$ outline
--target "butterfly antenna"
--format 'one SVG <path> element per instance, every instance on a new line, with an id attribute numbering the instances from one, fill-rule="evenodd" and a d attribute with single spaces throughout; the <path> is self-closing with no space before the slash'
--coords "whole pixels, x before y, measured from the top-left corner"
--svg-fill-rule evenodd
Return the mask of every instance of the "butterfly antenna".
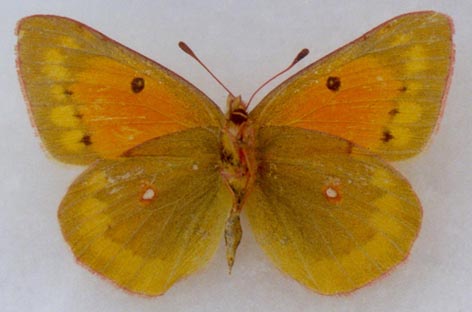
<path id="1" fill-rule="evenodd" d="M 289 70 L 300 61 L 309 54 L 309 50 L 305 48 L 304 47 L 297 55 L 289 66 L 281 71 L 265 82 L 258 88 L 256 90 L 252 95 L 249 100 L 247 106 L 248 107 L 256 94 L 264 87 L 275 79 L 282 75 Z"/>
<path id="2" fill-rule="evenodd" d="M 185 43 L 181 41 L 178 44 L 181 49 L 182 50 L 187 54 L 197 61 L 219 84 L 233 97 L 234 97 L 233 93 L 214 75 L 204 63 L 200 60 L 189 46 Z"/>

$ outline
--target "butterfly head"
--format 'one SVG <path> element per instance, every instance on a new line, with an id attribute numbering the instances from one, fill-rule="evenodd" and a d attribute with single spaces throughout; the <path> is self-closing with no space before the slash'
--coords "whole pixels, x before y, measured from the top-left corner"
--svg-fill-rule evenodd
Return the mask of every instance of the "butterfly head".
<path id="1" fill-rule="evenodd" d="M 247 121 L 248 117 L 247 108 L 246 104 L 242 101 L 241 96 L 236 97 L 230 94 L 227 99 L 227 105 L 228 111 L 227 116 L 227 120 L 232 123 L 238 126 L 242 124 Z"/>

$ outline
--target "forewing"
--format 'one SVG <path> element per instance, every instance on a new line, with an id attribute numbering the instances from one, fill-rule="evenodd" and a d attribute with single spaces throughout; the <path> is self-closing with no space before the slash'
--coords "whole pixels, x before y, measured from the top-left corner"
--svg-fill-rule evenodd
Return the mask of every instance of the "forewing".
<path id="1" fill-rule="evenodd" d="M 422 215 L 420 203 L 408 182 L 397 172 L 381 160 L 349 142 L 323 133 L 288 127 L 267 127 L 260 130 L 257 137 L 257 156 L 258 170 L 254 189 L 249 196 L 246 211 L 258 242 L 276 266 L 304 285 L 322 294 L 336 294 L 350 292 L 374 280 L 388 271 L 405 259 L 418 233 Z"/>
<path id="2" fill-rule="evenodd" d="M 214 129 L 213 133 L 203 129 L 193 129 L 152 140 L 128 152 L 126 157 L 115 160 L 101 160 L 96 162 L 72 184 L 59 209 L 59 220 L 65 238 L 78 260 L 91 269 L 129 291 L 147 295 L 158 295 L 163 293 L 176 281 L 204 266 L 214 253 L 223 234 L 224 222 L 231 207 L 231 200 L 219 173 L 218 130 Z"/>
<path id="3" fill-rule="evenodd" d="M 258 125 L 283 125 L 321 131 L 345 138 L 378 154 L 387 159 L 394 160 L 407 158 L 419 153 L 429 139 L 441 113 L 443 104 L 449 81 L 453 61 L 452 22 L 449 17 L 435 12 L 416 12 L 397 17 L 379 26 L 356 40 L 309 66 L 284 82 L 266 96 L 250 115 Z"/>
<path id="4" fill-rule="evenodd" d="M 84 25 L 70 19 L 56 16 L 31 16 L 20 21 L 18 25 L 18 62 L 19 73 L 25 95 L 28 101 L 32 119 L 47 150 L 56 158 L 66 163 L 81 164 L 91 163 L 95 159 L 106 159 L 115 158 L 127 150 L 147 140 L 177 131 L 200 126 L 221 126 L 223 119 L 222 113 L 212 101 L 188 82 L 162 66 L 127 48 Z"/>

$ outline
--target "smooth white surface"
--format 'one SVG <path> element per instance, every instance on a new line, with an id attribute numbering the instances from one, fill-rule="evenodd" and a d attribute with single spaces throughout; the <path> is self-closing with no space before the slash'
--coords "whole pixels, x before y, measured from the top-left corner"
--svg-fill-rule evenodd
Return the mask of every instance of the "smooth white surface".
<path id="1" fill-rule="evenodd" d="M 469 0 L 447 1 L 220 1 L 2 1 L 0 5 L 0 93 L 2 97 L 0 108 L 0 152 L 0 311 L 341 311 L 472 311 L 472 197 L 471 193 L 472 129 L 472 90 L 472 29 L 471 25 L 472 5 Z M 213 260 L 206 269 L 175 285 L 164 296 L 150 299 L 128 294 L 78 265 L 61 235 L 56 216 L 57 207 L 68 186 L 83 169 L 57 163 L 44 154 L 30 124 L 15 70 L 14 29 L 18 18 L 33 14 L 58 14 L 76 19 L 104 33 L 118 41 L 154 59 L 185 77 L 205 92 L 216 102 L 224 106 L 226 94 L 195 62 L 178 49 L 177 41 L 185 40 L 231 90 L 247 99 L 259 84 L 288 64 L 301 48 L 306 47 L 312 51 L 298 68 L 302 67 L 396 15 L 430 8 L 449 14 L 455 22 L 456 65 L 446 108 L 440 130 L 424 153 L 413 160 L 396 165 L 413 185 L 424 206 L 424 220 L 421 232 L 408 260 L 386 277 L 350 295 L 333 297 L 322 296 L 308 290 L 275 269 L 256 244 L 247 223 L 243 224 L 245 232 L 232 275 L 228 277 L 223 248 L 219 249 Z"/>

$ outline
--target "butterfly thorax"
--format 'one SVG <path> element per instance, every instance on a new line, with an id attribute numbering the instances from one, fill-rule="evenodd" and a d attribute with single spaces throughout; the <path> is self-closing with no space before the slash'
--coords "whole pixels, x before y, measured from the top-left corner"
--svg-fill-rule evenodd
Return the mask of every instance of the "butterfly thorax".
<path id="1" fill-rule="evenodd" d="M 227 258 L 228 264 L 230 271 L 233 264 L 236 251 L 241 239 L 242 233 L 239 216 L 248 194 L 250 187 L 253 182 L 254 160 L 252 149 L 253 143 L 252 127 L 248 121 L 248 114 L 240 96 L 234 97 L 230 95 L 227 100 L 228 110 L 225 127 L 223 128 L 221 141 L 222 145 L 221 155 L 222 165 L 221 173 L 226 184 L 233 194 L 233 206 L 226 222 L 225 229 L 225 238 Z"/>

